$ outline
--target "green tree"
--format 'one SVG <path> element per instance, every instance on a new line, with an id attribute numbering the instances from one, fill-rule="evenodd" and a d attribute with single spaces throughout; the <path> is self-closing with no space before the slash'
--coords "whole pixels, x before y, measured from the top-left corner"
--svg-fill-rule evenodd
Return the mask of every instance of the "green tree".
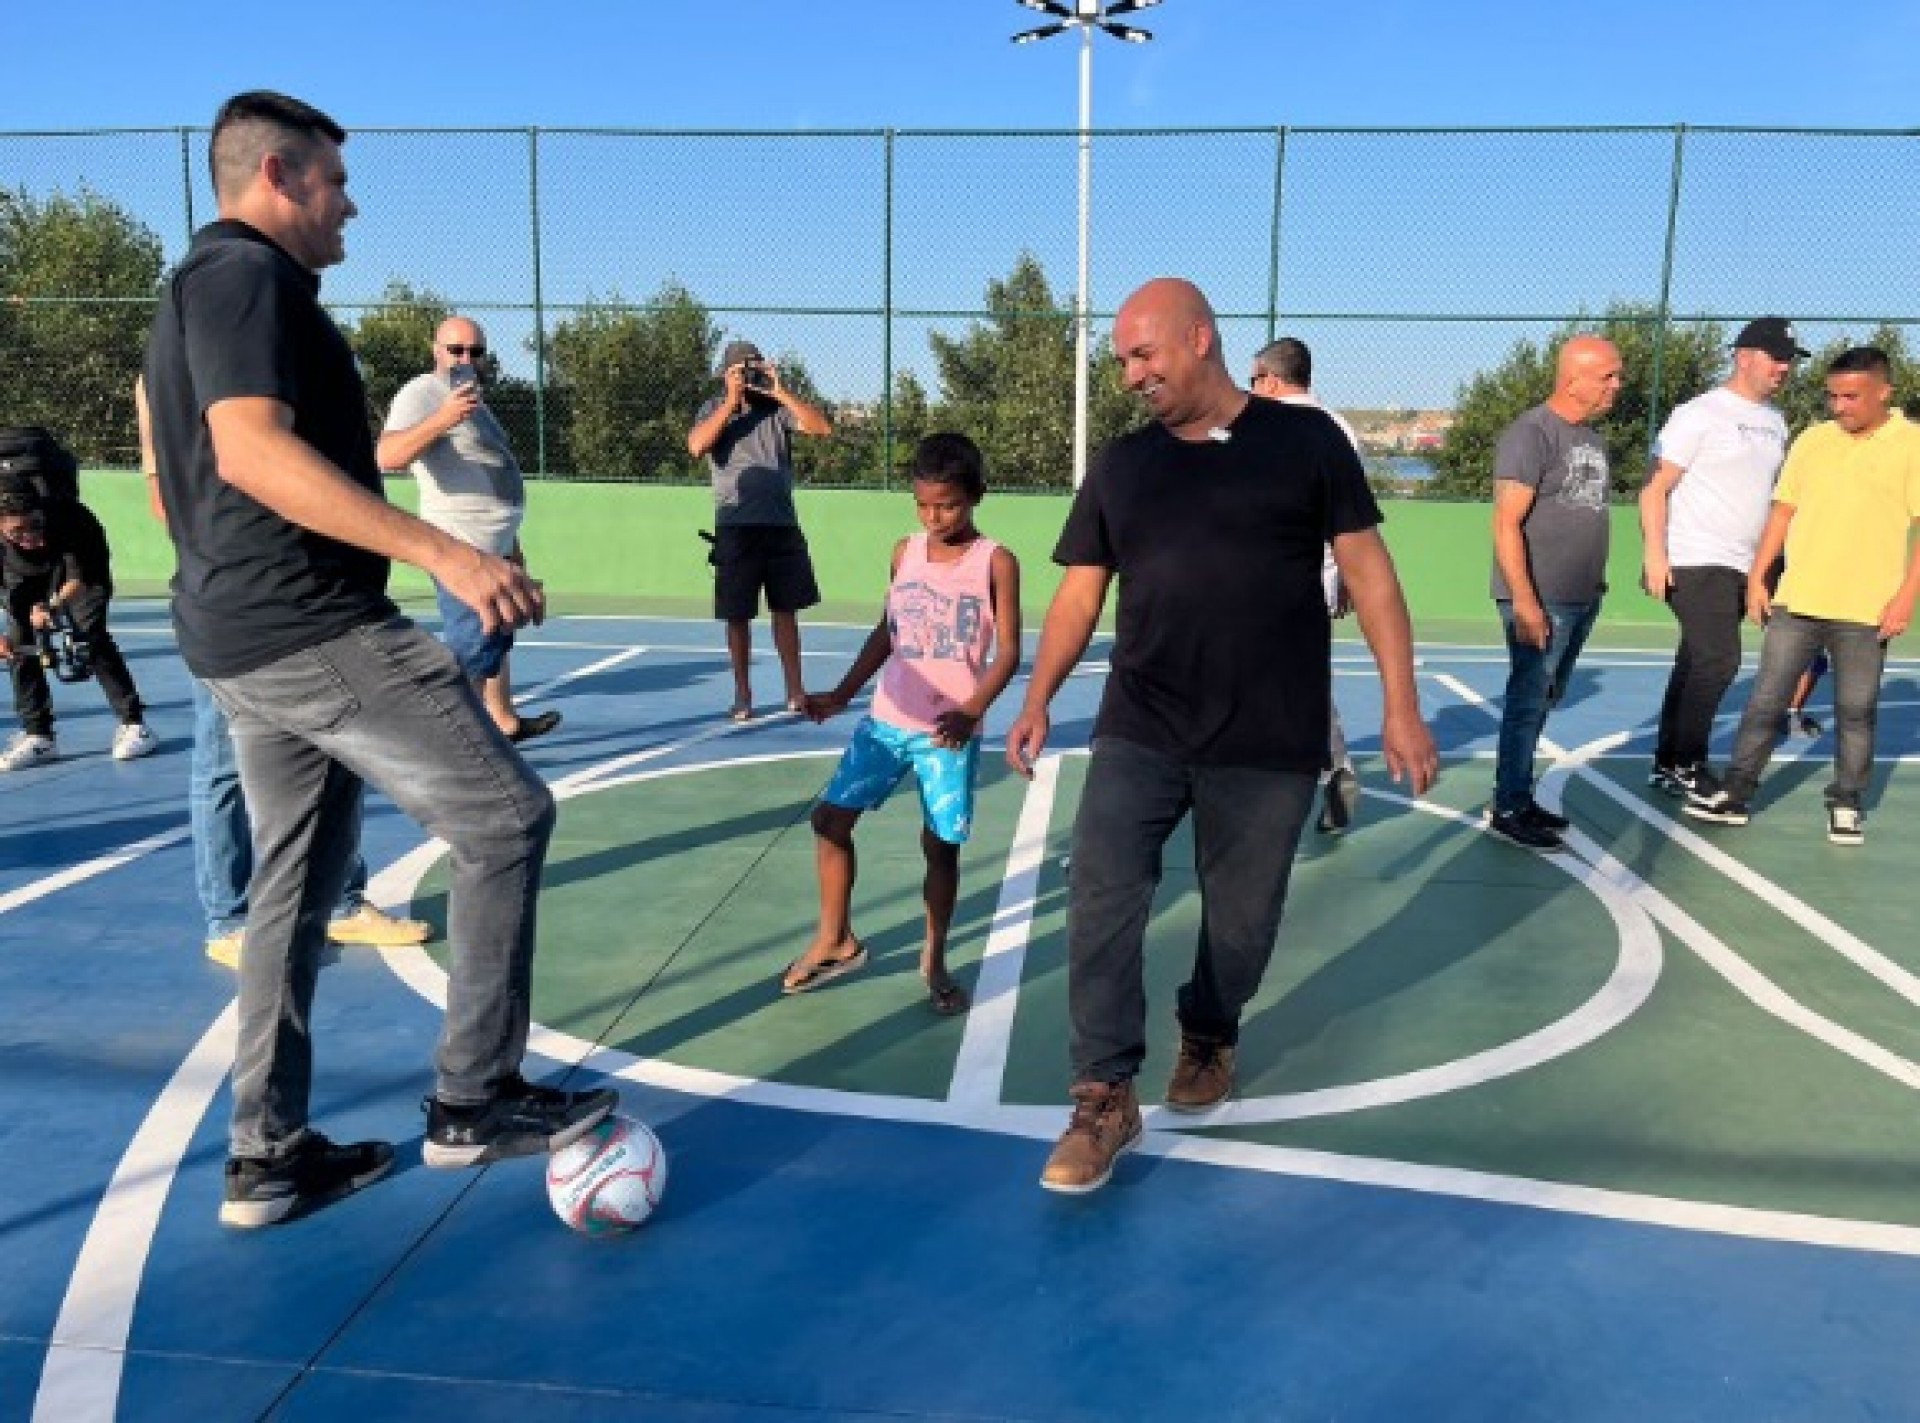
<path id="1" fill-rule="evenodd" d="M 1659 419 L 1678 404 L 1710 388 L 1719 379 L 1726 363 L 1725 330 L 1714 322 L 1667 328 L 1663 336 L 1655 309 L 1642 303 L 1615 303 L 1599 320 L 1574 319 L 1555 332 L 1544 346 L 1520 339 L 1500 364 L 1471 378 L 1461 390 L 1453 425 L 1434 460 L 1436 472 L 1424 492 L 1433 496 L 1482 499 L 1491 498 L 1495 448 L 1507 424 L 1552 394 L 1556 351 L 1570 336 L 1588 332 L 1602 335 L 1617 346 L 1623 358 L 1624 385 L 1614 408 L 1595 425 L 1608 447 L 1613 491 L 1617 497 L 1635 492 L 1644 481 L 1655 424 L 1653 385 L 1656 351 L 1660 364 Z"/>
<path id="2" fill-rule="evenodd" d="M 1859 339 L 1845 331 L 1816 351 L 1812 358 L 1800 364 L 1776 398 L 1792 434 L 1796 436 L 1809 426 L 1828 418 L 1825 397 L 1825 377 L 1828 366 L 1843 351 L 1854 346 L 1874 346 L 1886 352 L 1892 362 L 1896 402 L 1909 415 L 1920 419 L 1920 361 L 1909 349 L 1903 329 L 1883 323 Z"/>
<path id="3" fill-rule="evenodd" d="M 162 246 L 157 236 L 122 208 L 90 192 L 36 199 L 21 191 L 0 190 L 0 373 L 0 423 L 45 425 L 85 462 L 135 465 L 138 451 L 131 388 L 142 362 L 162 269 Z"/>
<path id="4" fill-rule="evenodd" d="M 548 350 L 550 379 L 565 403 L 571 468 L 586 478 L 633 480 L 689 479 L 704 472 L 686 451 L 685 440 L 701 402 L 715 390 L 713 371 L 721 334 L 705 307 L 683 286 L 670 280 L 650 302 L 638 307 L 614 298 L 583 306 L 552 330 Z"/>
<path id="5" fill-rule="evenodd" d="M 957 338 L 935 333 L 929 337 L 941 381 L 941 396 L 930 418 L 934 425 L 970 434 L 986 455 L 990 481 L 1002 488 L 1063 488 L 1069 484 L 1072 470 L 1074 335 L 1072 314 L 1058 305 L 1042 267 L 1030 253 L 1022 253 L 1006 280 L 989 280 L 985 296 L 986 317 Z M 1103 339 L 1090 357 L 1089 438 L 1095 448 L 1142 418 L 1136 402 L 1121 389 L 1109 344 Z"/>

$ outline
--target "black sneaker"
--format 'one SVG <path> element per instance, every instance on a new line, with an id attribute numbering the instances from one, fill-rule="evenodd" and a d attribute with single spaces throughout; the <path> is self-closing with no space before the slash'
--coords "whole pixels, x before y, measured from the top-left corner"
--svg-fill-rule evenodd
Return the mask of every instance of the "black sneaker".
<path id="1" fill-rule="evenodd" d="M 280 1223 L 352 1193 L 388 1174 L 393 1164 L 393 1150 L 386 1142 L 370 1141 L 338 1146 L 319 1133 L 309 1133 L 289 1155 L 279 1161 L 235 1157 L 226 1162 L 224 1198 L 218 1216 L 223 1225 L 246 1230 Z"/>
<path id="2" fill-rule="evenodd" d="M 1750 808 L 1746 802 L 1731 795 L 1726 789 L 1707 777 L 1705 792 L 1691 793 L 1682 808 L 1685 816 L 1709 822 L 1737 826 L 1749 824 Z"/>
<path id="3" fill-rule="evenodd" d="M 1536 801 L 1530 800 L 1518 815 L 1530 824 L 1547 830 L 1557 835 L 1564 834 L 1571 826 L 1570 820 L 1564 816 L 1547 810 Z"/>
<path id="4" fill-rule="evenodd" d="M 508 1158 L 554 1152 L 574 1142 L 613 1111 L 619 1102 L 617 1092 L 604 1088 L 578 1093 L 529 1083 L 515 1074 L 489 1103 L 471 1107 L 449 1106 L 434 1096 L 425 1101 L 428 1118 L 422 1161 L 431 1168 L 461 1168 L 482 1165 Z"/>
<path id="5" fill-rule="evenodd" d="M 1559 851 L 1565 847 L 1559 833 L 1529 819 L 1524 810 L 1512 814 L 1492 813 L 1486 824 L 1487 831 L 1496 837 L 1523 848 L 1545 852 Z"/>
<path id="6" fill-rule="evenodd" d="M 1679 778 L 1682 768 L 1666 765 L 1656 761 L 1651 768 L 1648 779 L 1649 787 L 1664 794 L 1677 797 L 1684 796 L 1686 791 Z"/>
<path id="7" fill-rule="evenodd" d="M 1684 798 L 1689 796 L 1709 794 L 1719 788 L 1719 783 L 1704 763 L 1672 768 L 1669 773 L 1676 786 L 1671 793 Z"/>
<path id="8" fill-rule="evenodd" d="M 1359 789 L 1356 775 L 1350 767 L 1342 766 L 1332 771 L 1325 784 L 1322 805 L 1317 827 L 1319 834 L 1342 835 L 1351 826 L 1358 803 Z"/>
<path id="9" fill-rule="evenodd" d="M 1831 843 L 1846 846 L 1857 846 L 1864 844 L 1864 816 L 1855 806 L 1831 805 L 1828 809 L 1828 837 Z"/>

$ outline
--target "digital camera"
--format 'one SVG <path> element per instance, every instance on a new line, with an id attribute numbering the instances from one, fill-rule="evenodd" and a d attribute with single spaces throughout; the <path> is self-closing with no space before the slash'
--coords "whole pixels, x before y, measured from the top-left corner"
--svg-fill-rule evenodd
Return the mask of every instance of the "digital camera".
<path id="1" fill-rule="evenodd" d="M 741 380 L 744 387 L 753 390 L 765 392 L 771 391 L 774 379 L 762 360 L 756 359 L 749 359 L 742 362 L 741 371 Z"/>
<path id="2" fill-rule="evenodd" d="M 40 630 L 38 641 L 39 657 L 44 667 L 63 683 L 78 683 L 92 677 L 92 647 L 79 630 L 71 613 L 64 605 L 54 604 L 50 609 L 50 627 Z"/>

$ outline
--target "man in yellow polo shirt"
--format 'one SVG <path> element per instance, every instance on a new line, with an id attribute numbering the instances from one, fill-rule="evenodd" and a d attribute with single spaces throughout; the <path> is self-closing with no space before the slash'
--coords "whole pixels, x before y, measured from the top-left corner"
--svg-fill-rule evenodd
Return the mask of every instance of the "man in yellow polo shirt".
<path id="1" fill-rule="evenodd" d="M 1920 517 L 1920 429 L 1894 408 L 1890 358 L 1876 347 L 1845 350 L 1829 367 L 1825 383 L 1831 420 L 1808 429 L 1794 442 L 1785 463 L 1748 582 L 1747 613 L 1766 629 L 1758 672 L 1739 727 L 1724 783 L 1708 777 L 1690 794 L 1684 812 L 1694 818 L 1727 825 L 1746 825 L 1753 795 L 1778 739 L 1781 718 L 1798 677 L 1823 648 L 1832 662 L 1836 711 L 1835 777 L 1825 790 L 1829 840 L 1844 846 L 1864 843 L 1862 800 L 1873 766 L 1877 706 L 1887 641 L 1907 630 L 1920 589 L 1920 563 L 1910 550 L 1912 524 Z M 1784 550 L 1788 567 L 1776 594 L 1769 595 L 1765 575 Z"/>

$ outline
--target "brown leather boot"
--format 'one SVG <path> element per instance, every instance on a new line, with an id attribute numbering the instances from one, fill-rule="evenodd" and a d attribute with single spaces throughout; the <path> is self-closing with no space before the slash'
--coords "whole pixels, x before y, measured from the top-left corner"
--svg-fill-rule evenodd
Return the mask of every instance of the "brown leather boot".
<path id="1" fill-rule="evenodd" d="M 1133 1083 L 1129 1080 L 1118 1083 L 1081 1082 L 1070 1089 L 1075 1105 L 1070 1122 L 1045 1166 L 1040 1184 L 1047 1190 L 1071 1194 L 1087 1194 L 1104 1186 L 1111 1177 L 1118 1156 L 1138 1143 L 1143 1130 Z"/>
<path id="2" fill-rule="evenodd" d="M 1234 1086 L 1235 1048 L 1231 1045 L 1207 1042 L 1189 1037 L 1183 1033 L 1177 1060 L 1165 1094 L 1165 1105 L 1171 1110 L 1182 1112 L 1199 1112 L 1207 1110 L 1226 1100 Z"/>

